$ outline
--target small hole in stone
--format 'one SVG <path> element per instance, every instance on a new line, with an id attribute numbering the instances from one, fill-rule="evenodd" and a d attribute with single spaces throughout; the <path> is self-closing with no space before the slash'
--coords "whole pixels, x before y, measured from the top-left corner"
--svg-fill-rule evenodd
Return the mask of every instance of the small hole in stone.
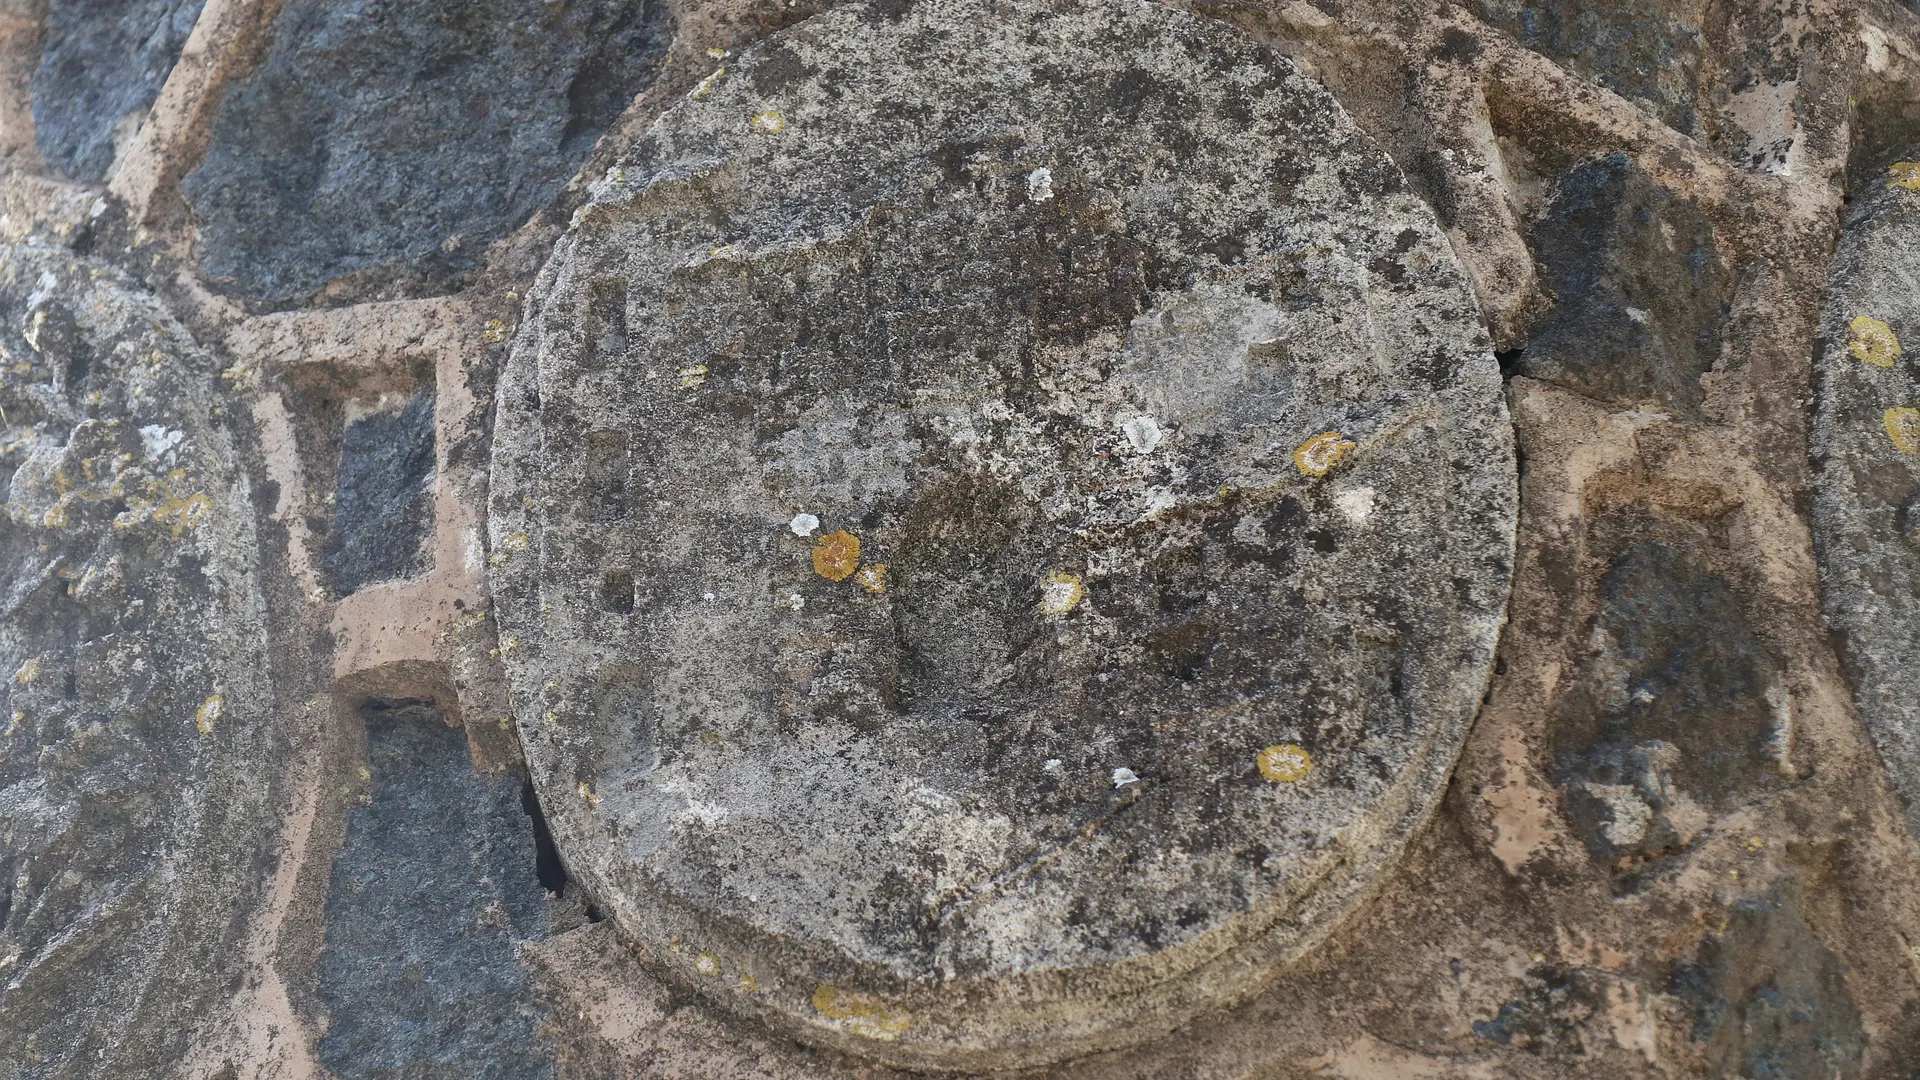
<path id="1" fill-rule="evenodd" d="M 635 606 L 633 576 L 628 570 L 607 571 L 603 578 L 601 588 L 601 604 L 604 610 L 623 615 L 632 613 Z"/>
<path id="2" fill-rule="evenodd" d="M 1503 378 L 1508 380 L 1518 373 L 1518 367 L 1525 351 L 1523 347 L 1496 352 L 1495 357 Z"/>

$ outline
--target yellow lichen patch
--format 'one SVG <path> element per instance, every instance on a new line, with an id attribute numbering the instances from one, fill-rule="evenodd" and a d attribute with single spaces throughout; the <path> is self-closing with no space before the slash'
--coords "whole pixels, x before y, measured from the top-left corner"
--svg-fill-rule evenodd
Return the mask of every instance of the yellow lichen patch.
<path id="1" fill-rule="evenodd" d="M 1758 852 L 1764 849 L 1766 845 L 1766 841 L 1761 836 L 1751 836 L 1743 843 L 1748 852 Z"/>
<path id="2" fill-rule="evenodd" d="M 709 952 L 703 952 L 697 955 L 695 963 L 695 970 L 701 975 L 711 977 L 718 976 L 721 970 L 719 960 L 716 954 Z"/>
<path id="3" fill-rule="evenodd" d="M 907 1030 L 911 1023 L 910 1015 L 874 996 L 837 987 L 831 984 L 821 984 L 812 995 L 812 1005 L 821 1016 L 837 1022 L 842 1028 L 862 1037 L 880 1041 L 891 1041 Z"/>
<path id="4" fill-rule="evenodd" d="M 1908 454 L 1920 454 L 1920 409 L 1901 407 L 1886 410 L 1883 416 L 1883 427 L 1897 450 Z"/>
<path id="5" fill-rule="evenodd" d="M 1894 366 L 1902 351 L 1897 335 L 1887 323 L 1871 316 L 1862 315 L 1854 318 L 1850 325 L 1849 350 L 1856 359 L 1873 366 L 1889 368 Z"/>
<path id="6" fill-rule="evenodd" d="M 203 735 L 211 735 L 216 724 L 221 718 L 224 712 L 224 697 L 217 693 L 208 696 L 196 710 L 194 717 L 195 728 Z"/>
<path id="7" fill-rule="evenodd" d="M 1323 476 L 1333 469 L 1349 452 L 1356 448 L 1356 444 L 1338 432 L 1326 432 L 1309 439 L 1296 448 L 1293 455 L 1294 461 L 1301 474 L 1311 476 Z"/>
<path id="8" fill-rule="evenodd" d="M 1889 186 L 1907 190 L 1920 191 L 1920 162 L 1898 162 L 1889 167 Z"/>
<path id="9" fill-rule="evenodd" d="M 505 341 L 508 336 L 508 328 L 505 322 L 497 318 L 487 319 L 483 325 L 481 337 L 484 344 L 497 344 Z"/>
<path id="10" fill-rule="evenodd" d="M 586 781 L 580 781 L 577 786 L 578 795 L 592 808 L 598 808 L 599 796 L 593 792 L 591 787 Z"/>
<path id="11" fill-rule="evenodd" d="M 758 981 L 750 974 L 743 973 L 740 977 L 739 982 L 740 991 L 747 993 L 757 993 L 759 989 Z"/>
<path id="12" fill-rule="evenodd" d="M 833 581 L 841 581 L 853 575 L 859 567 L 861 545 L 857 537 L 843 530 L 838 530 L 820 538 L 812 552 L 813 567 L 819 575 Z"/>
<path id="13" fill-rule="evenodd" d="M 38 679 L 41 673 L 41 665 L 37 658 L 27 658 L 19 667 L 14 674 L 14 680 L 22 685 L 29 685 Z"/>
<path id="14" fill-rule="evenodd" d="M 888 565 L 881 563 L 871 563 L 860 568 L 855 577 L 855 583 L 868 593 L 876 595 L 886 593 Z"/>
<path id="15" fill-rule="evenodd" d="M 1072 610 L 1084 599 L 1085 591 L 1081 579 L 1076 575 L 1062 571 L 1052 571 L 1041 581 L 1039 610 L 1045 616 L 1063 616 Z"/>
<path id="16" fill-rule="evenodd" d="M 1294 783 L 1305 779 L 1312 771 L 1312 760 L 1308 750 L 1295 744 L 1277 744 L 1261 750 L 1256 756 L 1256 765 L 1261 775 L 1267 780 L 1279 783 Z"/>
<path id="17" fill-rule="evenodd" d="M 781 134 L 785 129 L 786 125 L 783 115 L 776 109 L 767 109 L 755 114 L 752 120 L 752 126 L 755 130 L 769 134 Z"/>
<path id="18" fill-rule="evenodd" d="M 694 99 L 706 98 L 724 77 L 727 69 L 723 66 L 717 68 L 699 82 L 689 96 Z"/>
<path id="19" fill-rule="evenodd" d="M 683 367 L 677 370 L 678 389 L 688 390 L 697 388 L 703 384 L 709 373 L 707 365 L 697 364 Z"/>

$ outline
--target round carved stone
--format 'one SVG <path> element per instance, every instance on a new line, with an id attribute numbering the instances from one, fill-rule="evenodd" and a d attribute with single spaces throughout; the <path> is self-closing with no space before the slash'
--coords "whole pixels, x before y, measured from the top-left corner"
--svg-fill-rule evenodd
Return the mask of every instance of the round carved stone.
<path id="1" fill-rule="evenodd" d="M 598 181 L 535 290 L 500 388 L 491 529 L 500 632 L 533 773 L 568 868 L 631 939 L 685 985 L 810 1040 L 921 1068 L 1025 1065 L 1135 1040 L 1240 997 L 1323 935 L 1375 882 L 1436 802 L 1486 681 L 1510 579 L 1516 472 L 1499 379 L 1470 290 L 1431 214 L 1331 98 L 1280 58 L 1221 25 L 1139 0 L 1083 4 L 959 0 L 845 5 L 726 60 Z"/>
<path id="2" fill-rule="evenodd" d="M 1812 444 L 1817 469 L 1813 522 L 1828 621 L 1842 633 L 1843 655 L 1861 712 L 1916 828 L 1920 828 L 1920 627 L 1920 374 L 1915 367 L 1920 341 L 1920 297 L 1913 284 L 1920 279 L 1920 164 L 1896 166 L 1852 204 L 1836 258 L 1824 316 Z"/>

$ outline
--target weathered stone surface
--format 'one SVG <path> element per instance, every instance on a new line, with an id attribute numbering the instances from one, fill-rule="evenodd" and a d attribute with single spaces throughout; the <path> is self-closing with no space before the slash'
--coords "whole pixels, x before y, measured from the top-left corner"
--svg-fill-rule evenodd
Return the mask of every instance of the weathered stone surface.
<path id="1" fill-rule="evenodd" d="M 1753 633 L 1735 590 L 1691 552 L 1656 540 L 1631 541 L 1600 580 L 1598 611 L 1589 630 L 1590 647 L 1554 710 L 1549 742 L 1557 779 L 1564 787 L 1569 821 L 1595 858 L 1625 870 L 1686 846 L 1715 815 L 1781 786 L 1791 732 L 1783 675 Z"/>
<path id="2" fill-rule="evenodd" d="M 1133 1040 L 1241 996 L 1345 913 L 1432 805 L 1487 677 L 1510 566 L 1514 474 L 1505 410 L 1471 295 L 1428 211 L 1330 98 L 1277 57 L 1214 25 L 1150 4 L 850 4 L 735 57 L 655 126 L 597 186 L 539 285 L 499 395 L 492 517 L 496 597 L 526 750 L 570 870 L 658 964 L 687 986 L 809 1038 L 900 1062 L 942 1067 L 1030 1063 Z"/>
<path id="3" fill-rule="evenodd" d="M 1703 30 L 1709 14 L 1701 0 L 1619 0 L 1601 5 L 1578 0 L 1475 0 L 1474 6 L 1484 18 L 1512 34 L 1517 40 L 1646 108 L 1676 130 L 1693 134 L 1698 122 L 1702 59 L 1707 47 Z"/>
<path id="4" fill-rule="evenodd" d="M 431 568 L 432 491 L 435 468 L 434 403 L 431 393 L 417 392 L 410 395 L 390 395 L 349 419 L 342 435 L 334 517 L 324 560 L 336 591 L 347 595 L 368 584 L 414 577 Z"/>
<path id="5" fill-rule="evenodd" d="M 1661 186 L 1623 155 L 1613 155 L 1575 168 L 1556 182 L 1555 196 L 1533 231 L 1530 242 L 1555 305 L 1536 325 L 1512 370 L 1609 402 L 1657 408 L 1684 416 L 1697 415 L 1703 395 L 1700 378 L 1718 361 L 1733 281 L 1721 260 L 1712 226 L 1695 203 Z"/>
<path id="6" fill-rule="evenodd" d="M 666 6 L 658 0 L 625 0 L 612 4 L 526 0 L 435 0 L 431 2 L 290 0 L 276 22 L 271 48 L 257 75 L 226 90 L 204 164 L 182 184 L 200 222 L 202 267 L 218 286 L 268 310 L 319 301 L 450 290 L 480 266 L 486 247 L 554 198 L 612 119 L 650 82 L 665 43 Z"/>
<path id="7" fill-rule="evenodd" d="M 0 518 L 0 672 L 0 1056 L 9 1077 L 141 1075 L 182 1055 L 193 1023 L 220 988 L 219 970 L 247 898 L 270 774 L 256 766 L 271 756 L 259 722 L 272 700 L 249 490 L 227 428 L 213 359 L 149 296 L 107 267 L 58 250 L 10 246 L 0 250 L 0 411 L 6 430 L 0 473 L 8 481 L 6 515 Z"/>
<path id="8" fill-rule="evenodd" d="M 32 83 L 32 111 L 38 148 L 48 163 L 71 178 L 90 181 L 104 179 L 124 146 L 137 131 L 176 60 L 202 6 L 202 0 L 48 0 L 41 55 Z"/>
<path id="9" fill-rule="evenodd" d="M 448 1076 L 474 1080 L 537 1080 L 553 1075 L 553 1050 L 537 1035 L 545 1010 L 534 997 L 519 946 L 549 936 L 548 899 L 537 878 L 534 827 L 521 807 L 523 775 L 481 776 L 472 770 L 465 733 L 444 723 L 438 709 L 403 701 L 376 701 L 367 708 L 369 801 L 350 812 L 345 842 L 334 862 L 325 913 L 326 944 L 318 962 L 318 993 L 331 1022 L 316 1054 L 320 1063 L 345 1080 Z"/>
<path id="10" fill-rule="evenodd" d="M 1817 472 L 1813 515 L 1825 611 L 1838 634 L 1860 709 L 1906 803 L 1910 821 L 1920 828 L 1920 633 L 1920 448 L 1920 375 L 1916 374 L 1914 349 L 1920 342 L 1920 207 L 1920 192 L 1898 184 L 1897 172 L 1877 183 L 1850 208 L 1823 316 L 1812 446 Z"/>

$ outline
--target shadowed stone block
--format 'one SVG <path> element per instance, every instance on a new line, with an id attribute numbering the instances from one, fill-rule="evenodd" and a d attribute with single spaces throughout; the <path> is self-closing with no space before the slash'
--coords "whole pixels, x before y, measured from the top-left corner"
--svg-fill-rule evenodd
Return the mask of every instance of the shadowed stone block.
<path id="1" fill-rule="evenodd" d="M 552 1050 L 536 1034 L 545 1013 L 535 999 L 518 944 L 546 936 L 545 893 L 537 879 L 534 826 L 521 807 L 523 776 L 483 776 L 472 771 L 465 732 L 442 722 L 439 712 L 402 701 L 367 710 L 370 801 L 350 811 L 345 844 L 334 860 L 325 914 L 326 943 L 318 962 L 318 990 L 331 1022 L 316 1051 L 320 1063 L 345 1080 L 457 1077 L 461 1080 L 540 1080 L 553 1075 Z"/>
<path id="2" fill-rule="evenodd" d="M 32 111 L 38 150 L 50 165 L 71 178 L 86 181 L 104 180 L 125 145 L 139 129 L 186 42 L 202 6 L 202 0 L 48 0 L 40 64 L 32 79 Z"/>
<path id="3" fill-rule="evenodd" d="M 1277 56 L 1210 22 L 1137 0 L 1090 5 L 962 2 L 849 4 L 728 60 L 599 179 L 534 295 L 500 390 L 491 522 L 497 606 L 526 749 L 570 872 L 630 938 L 682 985 L 807 1039 L 940 1069 L 1032 1064 L 1131 1041 L 1242 997 L 1350 910 L 1434 805 L 1486 681 L 1511 569 L 1515 466 L 1499 381 L 1471 293 L 1429 211 L 1330 97 Z"/>
<path id="4" fill-rule="evenodd" d="M 324 561 L 338 593 L 349 594 L 368 584 L 413 577 L 431 568 L 435 466 L 434 396 L 429 390 L 392 402 L 379 402 L 369 410 L 351 416 L 343 432 L 334 517 Z"/>
<path id="5" fill-rule="evenodd" d="M 182 183 L 201 226 L 203 269 L 218 287 L 266 309 L 379 295 L 415 295 L 452 289 L 481 264 L 485 248 L 552 200 L 606 128 L 651 80 L 665 46 L 667 6 L 657 0 L 623 0 L 605 5 L 576 0 L 290 0 L 275 24 L 272 46 L 257 75 L 225 91 L 204 165 Z"/>

